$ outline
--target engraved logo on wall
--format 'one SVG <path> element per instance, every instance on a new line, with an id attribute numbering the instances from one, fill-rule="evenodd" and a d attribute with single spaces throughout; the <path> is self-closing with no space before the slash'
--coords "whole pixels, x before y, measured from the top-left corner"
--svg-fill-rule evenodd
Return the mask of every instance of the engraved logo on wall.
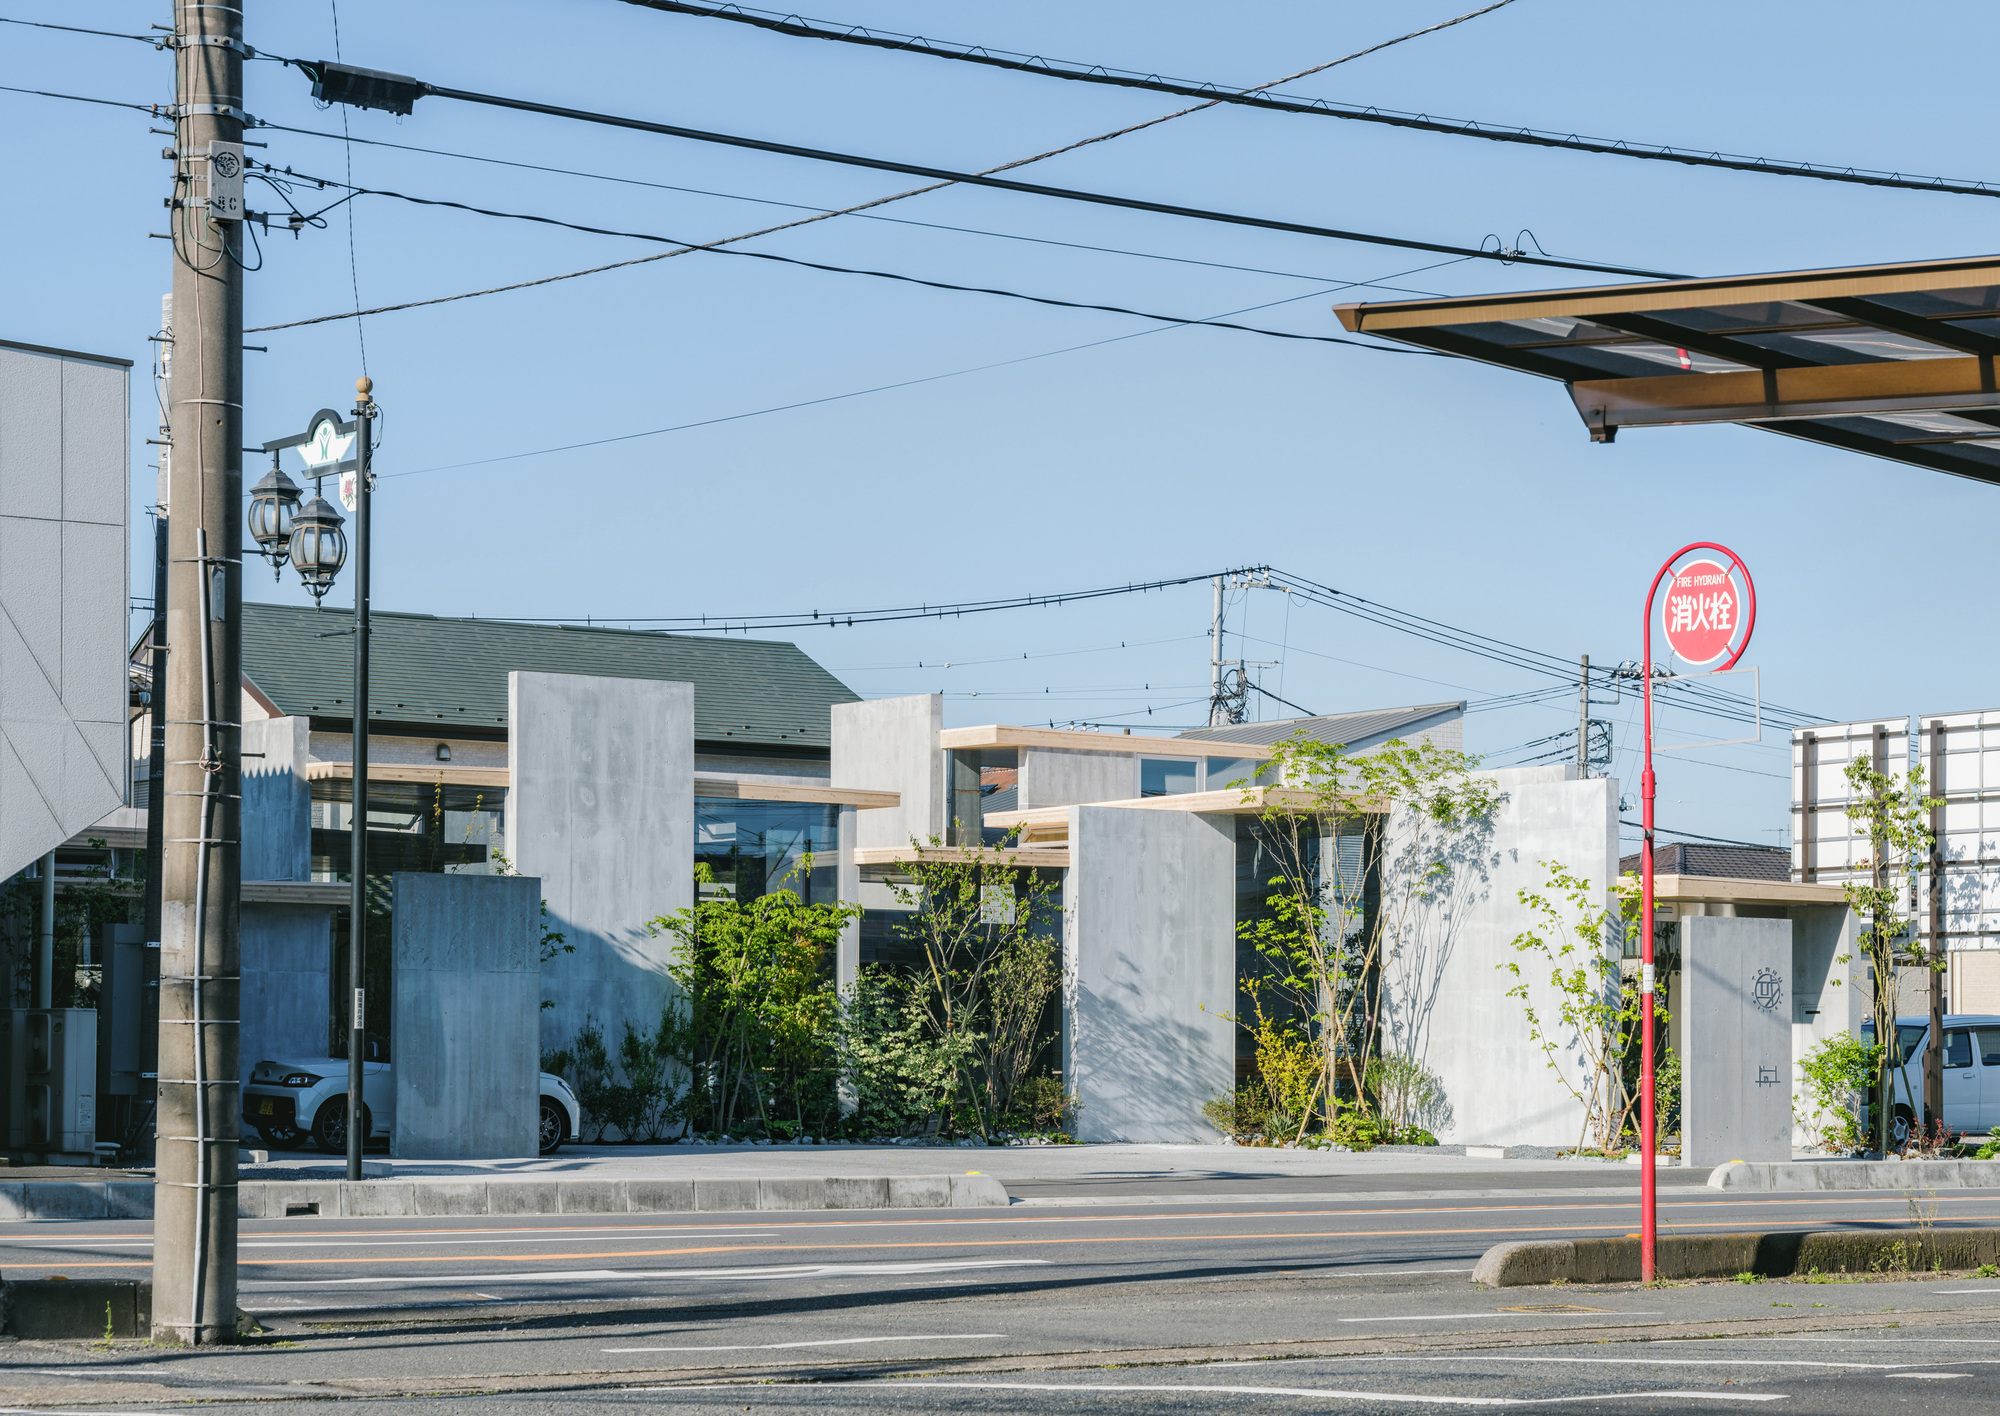
<path id="1" fill-rule="evenodd" d="M 1775 968 L 1765 967 L 1758 971 L 1753 981 L 1751 992 L 1751 998 L 1756 1007 L 1765 1012 L 1773 1012 L 1784 998 L 1781 976 Z"/>

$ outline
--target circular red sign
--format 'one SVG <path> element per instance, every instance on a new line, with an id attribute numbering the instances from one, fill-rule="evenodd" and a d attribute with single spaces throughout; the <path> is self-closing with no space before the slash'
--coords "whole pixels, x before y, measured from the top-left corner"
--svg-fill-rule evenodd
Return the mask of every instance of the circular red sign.
<path id="1" fill-rule="evenodd" d="M 1742 595 L 1728 568 L 1708 558 L 1691 562 L 1676 571 L 1662 603 L 1663 628 L 1670 648 L 1683 661 L 1696 665 L 1711 663 L 1725 656 L 1742 626 Z"/>

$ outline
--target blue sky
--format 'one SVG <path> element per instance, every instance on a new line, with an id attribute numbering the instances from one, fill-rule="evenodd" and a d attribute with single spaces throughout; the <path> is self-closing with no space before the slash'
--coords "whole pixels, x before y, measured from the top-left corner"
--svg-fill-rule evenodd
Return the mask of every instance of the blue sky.
<path id="1" fill-rule="evenodd" d="M 1072 589 L 1264 562 L 1406 609 L 1558 654 L 1635 659 L 1643 586 L 1664 555 L 1695 538 L 1729 542 L 1751 563 L 1762 597 L 1754 662 L 1766 697 L 1831 718 L 1986 707 L 1997 690 L 1964 635 L 1982 605 L 1992 489 L 1741 429 L 1668 429 L 1592 447 L 1559 386 L 1479 366 L 1190 328 L 695 254 L 546 287 L 365 320 L 366 362 L 386 414 L 375 572 L 378 607 L 452 614 L 609 618 L 902 604 Z M 1299 83 L 1295 92 L 1496 122 L 1956 177 L 2000 177 L 1968 96 L 1983 91 L 1990 7 L 1930 5 L 1921 34 L 1878 5 L 1606 7 L 1574 0 L 1520 0 L 1498 12 Z M 1549 252 L 1711 275 L 1991 252 L 1994 201 L 1715 172 L 1222 107 L 1035 166 L 1024 179 L 1460 244 L 1530 229 Z M 987 167 L 1171 110 L 1174 100 L 797 39 L 620 4 L 340 0 L 341 56 L 440 83 L 964 170 Z M 1284 301 L 1245 319 L 1274 329 L 1336 334 L 1332 287 L 1359 280 L 1442 294 L 1591 283 L 1592 277 L 1426 259 L 1421 254 L 963 188 L 902 202 L 880 214 L 996 234 L 840 218 L 758 243 L 759 250 L 1197 317 Z M 915 185 L 896 177 L 427 99 L 410 118 L 350 112 L 353 135 L 731 194 L 713 197 L 355 145 L 355 183 L 598 225 L 708 240 L 772 223 L 790 203 L 836 207 Z M 950 722 L 1094 719 L 1185 725 L 1207 688 L 1206 585 L 1067 608 L 806 634 L 800 643 L 865 695 L 945 690 Z M 144 115 L 1 93 L 16 206 L 0 337 L 146 359 L 169 269 L 160 204 L 170 173 Z M 815 16 L 1242 87 L 1457 14 L 1454 4 L 1200 6 L 1176 1 L 971 7 L 819 0 Z M 270 236 L 246 297 L 250 324 L 426 298 L 646 254 L 644 244 L 365 198 L 322 231 Z M 1265 592 L 1249 592 L 1231 618 L 1265 682 L 1317 712 L 1510 693 L 1538 680 Z M 1786 840 L 1786 754 L 1776 733 L 1763 744 L 1703 750 L 1662 766 L 1662 825 L 1745 840 Z M 247 360 L 249 441 L 296 432 L 314 408 L 347 400 L 363 354 L 353 321 L 257 336 Z M 0 82 L 148 103 L 171 97 L 167 57 L 133 43 L 0 26 Z M 331 5 L 247 3 L 249 40 L 269 52 L 316 59 L 334 51 Z M 247 105 L 267 121 L 339 135 L 296 70 L 253 64 Z M 1468 745 L 1494 754 L 1573 724 L 1573 701 L 1474 714 Z M 136 32 L 168 15 L 164 4 L 80 0 L 8 13 Z M 921 379 L 913 387 L 554 455 L 484 460 Z M 351 159 L 339 140 L 267 132 L 275 165 L 342 178 Z M 151 500 L 151 390 L 135 380 L 134 512 Z M 1616 708 L 1619 774 L 1636 796 L 1630 698 Z M 252 569 L 253 598 L 301 599 Z"/>

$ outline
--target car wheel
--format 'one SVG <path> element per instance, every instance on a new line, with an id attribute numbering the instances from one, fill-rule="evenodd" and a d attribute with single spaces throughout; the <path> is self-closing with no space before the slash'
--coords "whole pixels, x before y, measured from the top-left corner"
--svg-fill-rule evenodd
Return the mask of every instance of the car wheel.
<path id="1" fill-rule="evenodd" d="M 569 1124 L 566 1112 L 559 1104 L 544 1097 L 540 1103 L 538 1134 L 539 1153 L 545 1155 L 554 1153 L 569 1138 Z"/>
<path id="2" fill-rule="evenodd" d="M 1915 1118 L 1912 1110 L 1907 1104 L 1897 1104 L 1893 1110 L 1891 1124 L 1891 1136 L 1894 1143 L 1899 1148 L 1907 1144 L 1916 1128 Z"/>
<path id="3" fill-rule="evenodd" d="M 347 1096 L 341 1095 L 330 1099 L 320 1107 L 313 1124 L 312 1135 L 320 1150 L 329 1154 L 345 1154 L 347 1149 Z M 364 1104 L 361 1111 L 364 1137 L 372 1131 L 370 1113 Z"/>
<path id="4" fill-rule="evenodd" d="M 307 1138 L 307 1133 L 296 1126 L 283 1125 L 259 1126 L 259 1134 L 269 1148 L 283 1150 L 294 1150 L 302 1146 Z"/>

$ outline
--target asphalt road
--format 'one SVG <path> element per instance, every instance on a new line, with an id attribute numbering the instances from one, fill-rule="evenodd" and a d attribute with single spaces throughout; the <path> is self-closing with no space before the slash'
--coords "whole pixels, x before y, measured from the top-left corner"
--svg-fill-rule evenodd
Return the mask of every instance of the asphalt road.
<path id="1" fill-rule="evenodd" d="M 1637 1226 L 1636 1192 L 1582 1195 L 1551 1189 L 1499 1198 L 1017 1205 L 1008 1210 L 372 1221 L 304 1219 L 245 1222 L 241 1301 L 270 1331 L 244 1347 L 189 1353 L 134 1344 L 22 1343 L 0 1346 L 0 1409 L 151 1410 L 194 1400 L 306 1407 L 372 1397 L 370 1408 L 491 1416 L 621 1409 L 725 1411 L 782 1406 L 841 1411 L 1408 1411 L 1440 1405 L 1585 1404 L 1616 1411 L 1779 1403 L 1784 1411 L 1887 1412 L 1915 1399 L 2000 1411 L 2000 1281 L 1941 1276 L 1901 1282 L 1717 1284 L 1479 1291 L 1468 1281 L 1473 1260 L 1490 1245 L 1512 1238 L 1622 1235 Z M 1672 1233 L 1911 1224 L 1913 1206 L 1945 1224 L 2000 1225 L 2000 1194 L 1740 1195 L 1674 1187 L 1662 1194 L 1662 1228 Z M 143 1224 L 0 1224 L 0 1269 L 8 1278 L 145 1276 L 151 1239 Z"/>

